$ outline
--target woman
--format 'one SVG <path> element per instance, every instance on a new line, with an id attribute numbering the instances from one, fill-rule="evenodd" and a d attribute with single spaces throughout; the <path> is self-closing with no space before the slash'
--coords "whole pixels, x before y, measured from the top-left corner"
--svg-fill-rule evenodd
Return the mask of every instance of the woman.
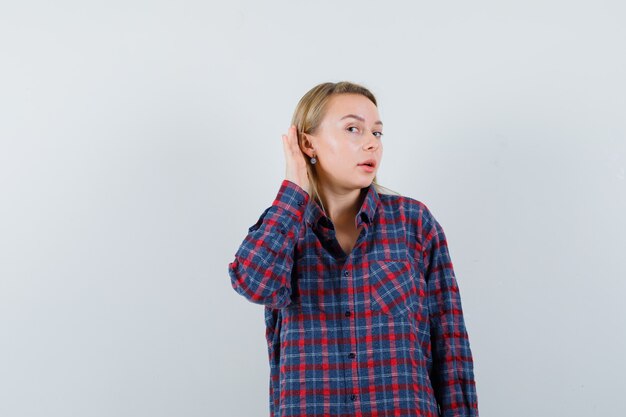
<path id="1" fill-rule="evenodd" d="M 382 156 L 382 127 L 374 95 L 365 87 L 347 82 L 319 84 L 303 96 L 296 108 L 289 131 L 283 138 L 286 166 L 286 175 L 272 204 L 249 230 L 228 269 L 233 288 L 250 301 L 265 306 L 266 335 L 270 365 L 270 416 L 479 416 L 471 351 L 462 313 L 461 300 L 443 229 L 424 204 L 408 197 L 384 193 L 375 180 Z"/>

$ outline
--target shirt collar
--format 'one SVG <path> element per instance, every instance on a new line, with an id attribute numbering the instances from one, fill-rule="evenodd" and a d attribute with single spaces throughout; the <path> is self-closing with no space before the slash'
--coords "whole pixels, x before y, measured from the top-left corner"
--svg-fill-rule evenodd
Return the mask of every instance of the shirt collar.
<path id="1" fill-rule="evenodd" d="M 360 209 L 355 218 L 355 224 L 357 228 L 364 222 L 370 224 L 373 222 L 380 199 L 379 195 L 372 183 L 361 191 L 365 194 Z M 311 199 L 308 204 L 305 214 L 306 221 L 309 226 L 318 227 L 316 226 L 320 225 L 330 229 L 331 221 L 324 213 L 317 201 Z"/>

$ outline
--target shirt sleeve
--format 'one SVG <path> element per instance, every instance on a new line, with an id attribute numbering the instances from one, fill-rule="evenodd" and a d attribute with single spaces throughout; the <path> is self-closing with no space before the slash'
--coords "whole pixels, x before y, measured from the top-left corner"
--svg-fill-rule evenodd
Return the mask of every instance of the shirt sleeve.
<path id="1" fill-rule="evenodd" d="M 430 375 L 436 397 L 443 417 L 479 417 L 476 390 L 473 369 L 473 360 L 463 315 L 460 294 L 448 248 L 445 234 L 441 226 L 432 214 L 428 213 L 430 226 L 425 239 L 425 277 L 427 284 L 427 302 L 429 313 L 433 367 Z"/>
<path id="2" fill-rule="evenodd" d="M 304 213 L 310 197 L 306 191 L 296 184 L 286 179 L 282 183 L 276 197 L 271 206 L 263 212 L 256 223 L 248 229 L 248 233 L 236 252 L 234 261 L 230 263 L 228 269 L 233 289 L 250 301 L 257 304 L 261 304 L 271 308 L 283 308 L 291 303 L 291 275 L 294 259 L 294 251 L 304 223 Z"/>

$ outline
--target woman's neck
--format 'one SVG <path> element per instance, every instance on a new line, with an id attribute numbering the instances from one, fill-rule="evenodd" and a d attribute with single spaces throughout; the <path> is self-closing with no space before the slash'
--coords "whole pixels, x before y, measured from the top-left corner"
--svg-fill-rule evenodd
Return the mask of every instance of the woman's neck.
<path id="1" fill-rule="evenodd" d="M 355 218 L 362 204 L 362 189 L 349 190 L 326 187 L 318 187 L 318 192 L 326 215 L 330 218 L 334 225 L 340 227 L 355 227 Z"/>

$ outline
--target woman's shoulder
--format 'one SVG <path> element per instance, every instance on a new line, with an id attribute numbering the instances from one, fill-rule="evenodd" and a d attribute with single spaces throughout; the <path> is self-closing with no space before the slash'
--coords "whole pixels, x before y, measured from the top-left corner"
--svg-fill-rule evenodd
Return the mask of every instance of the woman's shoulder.
<path id="1" fill-rule="evenodd" d="M 385 209 L 389 209 L 394 212 L 401 211 L 408 214 L 418 216 L 433 216 L 426 204 L 421 200 L 395 192 L 384 192 L 378 191 L 379 198 Z"/>
<path id="2" fill-rule="evenodd" d="M 438 223 L 436 218 L 429 207 L 423 200 L 398 193 L 379 193 L 379 197 L 381 205 L 381 209 L 388 221 L 393 222 L 402 222 L 410 225 L 417 230 L 416 234 L 426 233 L 430 230 L 436 227 Z"/>
<path id="3" fill-rule="evenodd" d="M 380 216 L 377 221 L 383 224 L 387 227 L 396 230 L 402 230 L 409 240 L 417 242 L 423 247 L 427 242 L 430 235 L 436 226 L 437 222 L 426 203 L 419 199 L 397 193 L 395 194 L 388 194 L 379 194 L 380 204 Z"/>

